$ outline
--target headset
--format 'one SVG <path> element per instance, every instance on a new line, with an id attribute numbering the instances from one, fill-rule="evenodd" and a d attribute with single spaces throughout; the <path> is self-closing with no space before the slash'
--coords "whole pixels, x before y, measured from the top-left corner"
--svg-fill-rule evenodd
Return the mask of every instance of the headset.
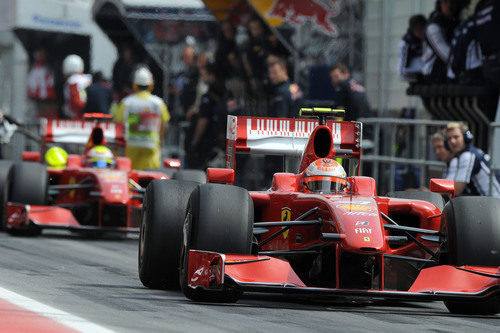
<path id="1" fill-rule="evenodd" d="M 465 145 L 468 146 L 473 142 L 474 137 L 472 133 L 465 125 L 461 125 L 461 126 L 464 142 Z M 446 129 L 444 133 L 444 148 L 451 152 L 451 148 L 449 145 L 445 133 L 446 135 Z M 447 129 L 449 129 L 448 126 Z"/>

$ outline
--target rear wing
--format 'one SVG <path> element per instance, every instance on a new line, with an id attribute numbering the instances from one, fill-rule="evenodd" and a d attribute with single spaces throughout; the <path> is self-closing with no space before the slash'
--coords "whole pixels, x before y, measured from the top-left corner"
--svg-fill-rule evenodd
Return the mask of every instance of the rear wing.
<path id="1" fill-rule="evenodd" d="M 235 157 L 237 153 L 245 153 L 301 157 L 311 134 L 318 124 L 318 119 L 297 119 L 239 116 L 228 116 L 227 121 L 226 148 L 226 168 L 235 168 Z M 359 158 L 361 151 L 361 139 L 362 126 L 361 122 L 341 121 L 333 121 L 329 120 L 325 123 L 332 131 L 334 148 L 336 152 L 336 156 L 348 158 Z"/>
<path id="2" fill-rule="evenodd" d="M 115 144 L 121 146 L 125 146 L 126 142 L 125 137 L 125 129 L 122 123 L 103 122 L 96 120 L 72 120 L 50 119 L 41 118 L 41 133 L 42 141 L 46 143 L 66 143 L 86 145 L 88 141 L 93 129 L 98 125 L 102 128 L 105 139 L 107 143 Z"/>

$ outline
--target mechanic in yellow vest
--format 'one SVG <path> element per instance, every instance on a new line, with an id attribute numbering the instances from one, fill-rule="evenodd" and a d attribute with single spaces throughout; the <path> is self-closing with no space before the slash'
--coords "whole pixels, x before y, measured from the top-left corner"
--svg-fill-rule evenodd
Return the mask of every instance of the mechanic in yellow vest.
<path id="1" fill-rule="evenodd" d="M 161 151 L 161 142 L 166 130 L 170 115 L 166 106 L 161 98 L 151 94 L 154 83 L 152 73 L 145 67 L 141 67 L 135 71 L 134 76 L 133 85 L 135 93 L 123 99 L 119 105 L 114 116 L 114 121 L 124 123 L 127 129 L 127 137 L 126 156 L 130 158 L 132 162 L 132 168 L 138 170 L 160 167 Z"/>

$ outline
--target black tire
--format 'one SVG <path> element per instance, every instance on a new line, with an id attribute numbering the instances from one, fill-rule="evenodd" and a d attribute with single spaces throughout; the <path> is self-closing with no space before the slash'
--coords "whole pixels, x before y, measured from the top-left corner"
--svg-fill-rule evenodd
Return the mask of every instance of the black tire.
<path id="1" fill-rule="evenodd" d="M 387 197 L 407 199 L 427 201 L 433 204 L 441 211 L 443 211 L 445 204 L 443 197 L 437 193 L 421 191 L 392 191 L 387 194 Z"/>
<path id="2" fill-rule="evenodd" d="M 500 265 L 500 228 L 496 225 L 500 214 L 500 199 L 488 197 L 459 197 L 451 200 L 446 205 L 443 211 L 441 222 L 441 230 L 446 236 L 446 242 L 442 245 L 440 259 L 440 263 L 458 266 L 467 265 L 490 266 L 496 267 Z M 445 304 L 451 313 L 468 314 L 479 314 L 488 315 L 500 312 L 499 298 L 498 297 L 485 302 L 462 302 L 446 301 Z"/>
<path id="3" fill-rule="evenodd" d="M 447 253 L 447 264 L 460 266 L 467 265 L 500 266 L 500 229 L 497 224 L 500 213 L 500 199 L 489 197 L 458 197 L 451 200 L 446 205 L 442 215 L 441 224 L 441 229 L 446 235 L 445 249 Z"/>
<path id="4" fill-rule="evenodd" d="M 193 182 L 173 180 L 154 180 L 147 187 L 143 202 L 139 248 L 138 265 L 140 279 L 144 286 L 154 289 L 179 289 L 178 268 L 180 257 L 183 232 L 182 230 L 187 206 L 190 194 L 198 184 Z"/>
<path id="5" fill-rule="evenodd" d="M 444 303 L 450 312 L 455 314 L 474 315 L 494 315 L 500 313 L 500 297 L 496 297 L 484 302 L 479 302 L 469 301 L 465 302 L 445 301 Z"/>
<path id="6" fill-rule="evenodd" d="M 181 257 L 180 283 L 183 292 L 187 298 L 197 301 L 220 302 L 236 302 L 242 293 L 227 286 L 224 290 L 216 291 L 197 289 L 193 289 L 187 286 L 187 273 L 188 261 L 187 252 L 191 249 L 211 251 L 222 253 L 245 254 L 251 254 L 251 250 L 253 230 L 253 202 L 247 190 L 236 186 L 217 184 L 202 184 L 197 187 L 190 196 L 184 229 L 184 242 Z"/>
<path id="7" fill-rule="evenodd" d="M 17 162 L 13 167 L 11 187 L 11 191 L 9 201 L 16 203 L 19 203 L 33 205 L 43 205 L 47 204 L 48 184 L 48 173 L 46 167 L 40 163 L 30 162 Z"/>
<path id="8" fill-rule="evenodd" d="M 166 175 L 170 178 L 174 177 L 173 176 L 177 171 L 177 169 L 167 168 L 156 168 L 152 169 L 147 169 L 144 171 L 151 171 L 164 173 Z"/>
<path id="9" fill-rule="evenodd" d="M 173 175 L 173 179 L 188 181 L 192 181 L 196 182 L 200 184 L 205 184 L 206 182 L 206 174 L 204 171 L 192 169 L 187 169 L 183 170 L 179 170 Z"/>
<path id="10" fill-rule="evenodd" d="M 12 173 L 12 168 L 13 162 L 4 160 L 0 160 L 0 231 L 6 231 L 6 214 L 7 204 L 9 196 L 10 188 Z"/>

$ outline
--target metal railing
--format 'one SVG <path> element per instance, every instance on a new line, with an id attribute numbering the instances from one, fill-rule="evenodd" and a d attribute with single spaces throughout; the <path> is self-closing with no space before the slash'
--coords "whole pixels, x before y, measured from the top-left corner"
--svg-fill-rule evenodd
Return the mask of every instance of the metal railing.
<path id="1" fill-rule="evenodd" d="M 371 164 L 371 170 L 366 171 L 366 167 L 362 173 L 373 177 L 377 179 L 378 192 L 383 194 L 395 190 L 395 177 L 396 165 L 415 167 L 420 170 L 419 182 L 421 186 L 428 181 L 428 175 L 431 168 L 435 171 L 442 170 L 446 165 L 442 162 L 437 161 L 431 147 L 432 144 L 430 139 L 431 135 L 447 125 L 448 121 L 414 119 L 386 118 L 362 118 L 358 120 L 363 123 L 364 141 L 369 140 L 373 140 L 373 146 L 367 149 L 365 144 L 363 151 L 362 159 L 363 163 L 367 162 Z M 389 175 L 386 168 L 380 169 L 384 165 L 389 165 Z M 367 137 L 366 133 L 372 133 L 371 137 Z M 403 144 L 404 149 L 400 149 Z"/>

